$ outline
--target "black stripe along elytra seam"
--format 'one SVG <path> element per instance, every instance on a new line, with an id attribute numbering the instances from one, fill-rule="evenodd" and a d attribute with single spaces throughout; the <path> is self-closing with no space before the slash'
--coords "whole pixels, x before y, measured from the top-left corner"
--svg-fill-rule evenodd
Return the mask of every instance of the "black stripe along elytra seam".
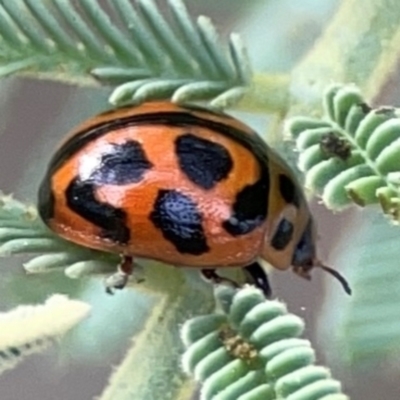
<path id="1" fill-rule="evenodd" d="M 153 209 L 149 217 L 155 226 L 160 229 L 165 239 L 172 243 L 179 252 L 183 254 L 201 255 L 209 251 L 202 225 L 202 216 L 198 209 L 196 204 L 190 197 L 175 190 L 160 190 L 154 204 Z"/>
<path id="2" fill-rule="evenodd" d="M 229 152 L 225 147 L 218 143 L 210 141 L 189 133 L 178 136 L 175 142 L 175 150 L 180 168 L 190 180 L 206 190 L 211 189 L 219 182 L 227 178 L 233 166 L 233 162 Z"/>
<path id="3" fill-rule="evenodd" d="M 205 128 L 219 133 L 235 141 L 250 151 L 257 160 L 260 168 L 260 179 L 253 185 L 248 185 L 238 194 L 233 206 L 233 214 L 224 225 L 225 229 L 234 236 L 248 233 L 259 225 L 267 218 L 268 210 L 269 175 L 268 166 L 268 147 L 260 137 L 229 125 L 204 118 L 185 112 L 179 111 L 175 112 L 162 112 L 138 114 L 100 123 L 71 137 L 54 155 L 49 165 L 47 176 L 51 177 L 68 159 L 80 149 L 92 141 L 114 130 L 135 126 L 148 126 L 161 125 L 175 127 L 182 127 L 188 130 L 193 126 Z M 249 197 L 253 203 L 248 203 Z M 254 193 L 251 197 L 250 192 Z"/>

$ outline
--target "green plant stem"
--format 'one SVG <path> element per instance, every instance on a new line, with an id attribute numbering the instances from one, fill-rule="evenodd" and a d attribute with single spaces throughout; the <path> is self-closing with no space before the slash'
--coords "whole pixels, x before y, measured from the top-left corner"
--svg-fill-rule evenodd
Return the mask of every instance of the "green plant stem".
<path id="1" fill-rule="evenodd" d="M 157 290 L 159 294 L 157 305 L 153 308 L 152 314 L 140 334 L 133 339 L 133 344 L 122 363 L 111 377 L 109 384 L 102 395 L 100 400 L 133 400 L 137 399 L 156 400 L 188 399 L 195 389 L 188 379 L 183 375 L 180 363 L 180 357 L 183 351 L 179 331 L 182 323 L 193 316 L 211 312 L 215 306 L 210 285 L 201 282 L 196 271 L 185 272 L 181 269 L 168 267 L 163 265 L 159 267 L 151 265 L 147 268 L 146 279 L 146 288 Z"/>
<path id="2" fill-rule="evenodd" d="M 297 65 L 292 74 L 290 114 L 309 114 L 314 115 L 321 111 L 320 100 L 323 92 L 327 86 L 333 83 L 355 83 L 366 96 L 367 100 L 373 100 L 381 91 L 383 86 L 397 67 L 400 47 L 400 7 L 392 0 L 366 0 L 362 2 L 358 0 L 342 0 L 335 15 L 326 30 L 306 57 Z"/>
<path id="3" fill-rule="evenodd" d="M 392 0 L 367 0 L 362 3 L 362 14 L 360 14 L 360 2 L 356 0 L 342 0 L 333 19 L 321 37 L 307 55 L 294 69 L 291 75 L 255 74 L 247 92 L 234 107 L 242 111 L 279 113 L 284 116 L 288 111 L 290 115 L 303 114 L 320 115 L 321 111 L 320 100 L 326 87 L 333 83 L 356 83 L 369 101 L 374 99 L 381 91 L 383 86 L 391 75 L 396 69 L 400 48 L 400 7 L 395 7 Z"/>
<path id="4" fill-rule="evenodd" d="M 258 113 L 276 113 L 283 115 L 286 113 L 288 105 L 289 88 L 290 80 L 290 75 L 286 74 L 261 74 L 254 74 L 254 75 L 248 91 L 246 93 L 235 106 L 235 109 L 242 111 Z"/>

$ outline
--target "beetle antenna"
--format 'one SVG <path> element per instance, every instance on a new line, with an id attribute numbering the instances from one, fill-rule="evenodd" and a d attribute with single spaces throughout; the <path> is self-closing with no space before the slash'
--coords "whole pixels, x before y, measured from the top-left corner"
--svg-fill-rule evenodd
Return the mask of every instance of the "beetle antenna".
<path id="1" fill-rule="evenodd" d="M 336 270 L 322 264 L 315 265 L 321 268 L 336 278 L 341 284 L 345 292 L 349 295 L 353 294 L 352 293 L 352 290 L 349 284 L 345 278 Z"/>

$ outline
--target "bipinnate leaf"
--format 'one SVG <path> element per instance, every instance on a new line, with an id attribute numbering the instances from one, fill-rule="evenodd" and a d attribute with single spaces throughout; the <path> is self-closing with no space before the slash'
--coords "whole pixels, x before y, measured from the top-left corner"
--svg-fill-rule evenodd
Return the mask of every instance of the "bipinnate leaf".
<path id="1" fill-rule="evenodd" d="M 348 399 L 341 391 L 341 384 L 331 377 L 328 369 L 315 365 L 315 354 L 310 342 L 299 337 L 303 333 L 304 323 L 300 318 L 287 312 L 285 305 L 278 301 L 265 299 L 260 290 L 250 287 L 239 290 L 226 287 L 218 287 L 215 292 L 221 311 L 215 313 L 194 318 L 185 323 L 181 331 L 182 339 L 187 349 L 182 359 L 183 369 L 201 383 L 201 400 L 223 400 L 233 399 L 260 400 L 294 399 L 309 400 L 344 400 Z"/>
<path id="2" fill-rule="evenodd" d="M 299 168 L 306 173 L 306 186 L 319 195 L 327 207 L 334 210 L 340 210 L 353 203 L 362 206 L 379 203 L 385 213 L 398 223 L 400 219 L 400 182 L 398 178 L 400 170 L 400 120 L 397 110 L 392 107 L 384 107 L 372 108 L 367 105 L 358 88 L 353 85 L 335 85 L 327 88 L 323 101 L 324 116 L 321 120 L 304 117 L 294 117 L 287 122 L 287 130 L 295 140 L 299 151 Z"/>
<path id="3" fill-rule="evenodd" d="M 117 106 L 127 103 L 138 103 L 148 100 L 168 98 L 175 102 L 208 100 L 213 107 L 224 108 L 236 102 L 246 93 L 252 74 L 245 47 L 239 35 L 231 33 L 227 45 L 222 44 L 215 28 L 210 19 L 202 15 L 193 20 L 182 0 L 168 0 L 167 11 L 161 12 L 155 0 L 108 0 L 106 5 L 96 0 L 82 0 L 78 2 L 70 0 L 0 0 L 0 77 L 18 73 L 92 85 L 97 82 L 114 87 L 109 102 Z"/>

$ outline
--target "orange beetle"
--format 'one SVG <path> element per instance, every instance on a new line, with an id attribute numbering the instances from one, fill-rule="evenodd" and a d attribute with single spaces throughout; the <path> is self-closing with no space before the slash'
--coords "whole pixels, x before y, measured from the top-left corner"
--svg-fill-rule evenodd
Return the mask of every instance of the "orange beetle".
<path id="1" fill-rule="evenodd" d="M 309 279 L 309 271 L 316 266 L 324 268 L 340 279 L 347 292 L 349 287 L 338 273 L 322 265 L 315 257 L 314 225 L 302 191 L 289 167 L 278 157 L 252 129 L 228 115 L 193 106 L 180 106 L 167 102 L 149 102 L 139 106 L 122 108 L 101 114 L 85 122 L 69 135 L 53 156 L 39 191 L 38 207 L 41 218 L 55 232 L 63 238 L 87 247 L 121 254 L 118 279 L 110 285 L 121 289 L 132 271 L 135 257 L 153 259 L 179 266 L 200 268 L 205 276 L 215 281 L 221 281 L 214 268 L 244 266 L 259 287 L 269 296 L 270 288 L 267 277 L 257 260 L 262 258 L 281 271 L 292 266 L 296 273 Z"/>

